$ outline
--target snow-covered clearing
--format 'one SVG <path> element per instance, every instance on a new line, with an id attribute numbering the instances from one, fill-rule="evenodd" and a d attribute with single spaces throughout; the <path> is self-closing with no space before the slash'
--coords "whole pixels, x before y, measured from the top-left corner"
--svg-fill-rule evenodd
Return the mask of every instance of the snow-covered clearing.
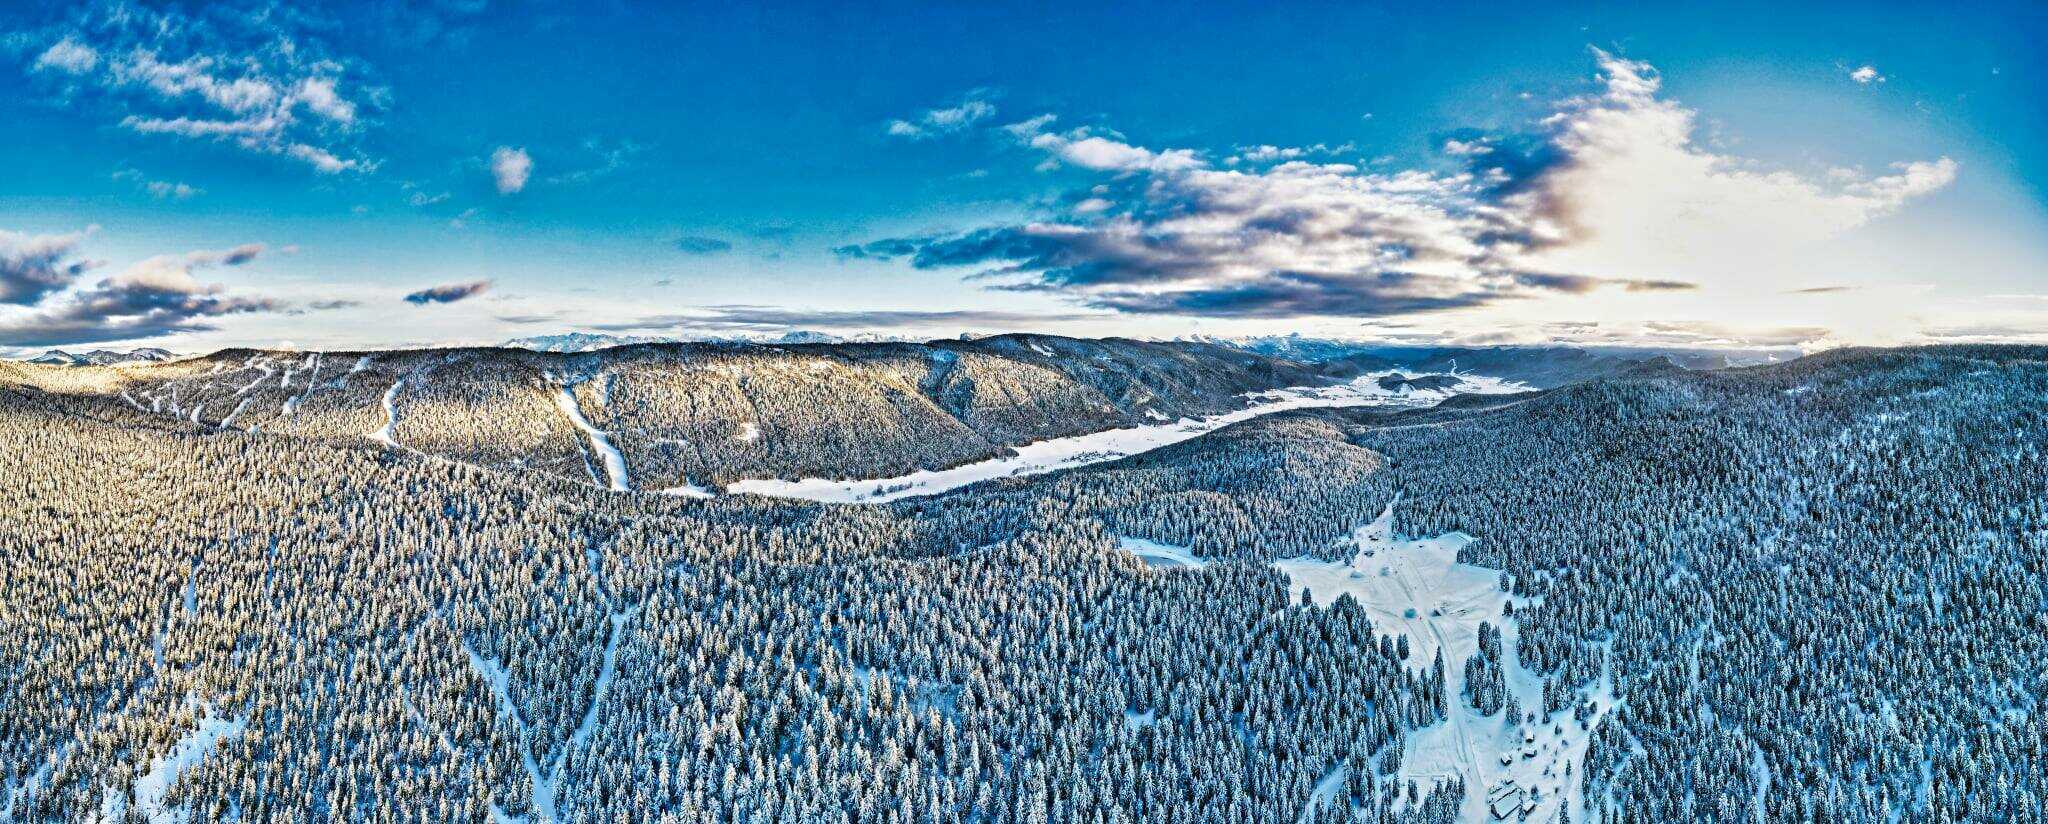
<path id="1" fill-rule="evenodd" d="M 1203 569 L 1210 561 L 1193 555 L 1190 548 L 1130 537 L 1119 537 L 1119 548 L 1137 557 L 1149 566 L 1167 569 Z"/>
<path id="2" fill-rule="evenodd" d="M 134 808 L 145 815 L 154 824 L 168 824 L 189 819 L 189 810 L 174 810 L 164 806 L 164 799 L 171 787 L 185 771 L 198 763 L 224 739 L 240 734 L 246 727 L 247 717 L 228 718 L 215 714 L 212 706 L 204 706 L 197 727 L 183 736 L 164 754 L 153 759 L 147 772 L 138 778 L 133 786 Z"/>
<path id="3" fill-rule="evenodd" d="M 760 439 L 761 431 L 757 422 L 749 421 L 742 424 L 741 431 L 737 436 L 737 440 L 747 443 L 752 443 Z"/>
<path id="4" fill-rule="evenodd" d="M 380 429 L 368 435 L 372 439 L 377 440 L 390 447 L 396 448 L 398 444 L 395 440 L 395 426 L 397 421 L 396 398 L 404 383 L 403 378 L 395 381 L 383 394 L 382 403 L 387 419 L 385 425 Z"/>
<path id="5" fill-rule="evenodd" d="M 627 491 L 631 489 L 628 479 L 626 466 L 622 453 L 611 444 L 606 433 L 594 427 L 584 416 L 568 384 L 561 384 L 557 386 L 556 404 L 573 424 L 585 434 L 593 450 L 599 454 L 609 482 L 609 488 L 615 491 Z"/>
<path id="6" fill-rule="evenodd" d="M 670 495 L 680 497 L 703 499 L 715 497 L 715 492 L 709 488 L 690 482 L 686 479 L 681 485 L 654 490 L 658 494 Z"/>
<path id="7" fill-rule="evenodd" d="M 1512 795 L 1522 806 L 1534 802 L 1527 821 L 1555 821 L 1561 800 L 1569 804 L 1573 821 L 1585 821 L 1579 778 L 1592 727 L 1599 725 L 1613 705 L 1611 679 L 1605 676 L 1587 695 L 1597 708 L 1583 728 L 1565 711 L 1534 723 L 1514 723 L 1501 714 L 1482 715 L 1464 694 L 1464 663 L 1478 652 L 1478 626 L 1484 621 L 1502 630 L 1501 655 L 1507 686 L 1525 712 L 1542 710 L 1542 679 L 1522 666 L 1517 658 L 1518 624 L 1504 609 L 1512 599 L 1518 609 L 1531 603 L 1514 599 L 1499 587 L 1501 571 L 1456 562 L 1458 550 L 1475 539 L 1458 531 L 1431 539 L 1403 540 L 1393 534 L 1391 505 L 1378 519 L 1352 533 L 1357 552 L 1349 563 L 1300 558 L 1277 561 L 1275 566 L 1288 577 L 1293 594 L 1307 588 L 1316 605 L 1325 607 L 1347 593 L 1367 611 L 1377 633 L 1409 638 L 1408 666 L 1427 670 L 1442 650 L 1449 708 L 1446 720 L 1412 732 L 1404 742 L 1400 778 L 1427 787 L 1436 781 L 1462 777 L 1467 789 L 1459 820 L 1471 822 L 1492 821 L 1488 798 Z"/>
<path id="8" fill-rule="evenodd" d="M 776 479 L 747 479 L 728 484 L 727 492 L 841 503 L 876 503 L 941 493 L 966 485 L 999 478 L 1035 475 L 1118 459 L 1178 443 L 1242 421 L 1294 409 L 1369 406 L 1428 406 L 1456 394 L 1501 394 L 1525 390 L 1521 384 L 1482 376 L 1459 375 L 1457 387 L 1448 390 L 1384 389 L 1377 384 L 1380 377 L 1404 373 L 1396 370 L 1365 375 L 1344 384 L 1322 387 L 1299 387 L 1247 394 L 1252 403 L 1244 409 L 1200 419 L 1184 418 L 1177 422 L 1108 430 L 1036 442 L 1015 448 L 1015 454 L 941 470 L 923 470 L 894 478 L 843 480 L 812 478 L 792 481 Z"/>

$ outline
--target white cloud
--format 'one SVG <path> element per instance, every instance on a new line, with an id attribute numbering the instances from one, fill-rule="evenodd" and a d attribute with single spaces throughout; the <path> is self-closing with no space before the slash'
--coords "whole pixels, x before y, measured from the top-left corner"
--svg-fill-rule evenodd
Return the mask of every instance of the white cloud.
<path id="1" fill-rule="evenodd" d="M 506 195 L 517 193 L 525 187 L 533 167 L 532 159 L 524 149 L 501 146 L 492 153 L 489 165 L 498 193 Z"/>
<path id="2" fill-rule="evenodd" d="M 1872 66 L 1865 65 L 1850 71 L 1850 77 L 1859 84 L 1884 83 L 1888 79 Z"/>
<path id="3" fill-rule="evenodd" d="M 306 162 L 313 166 L 317 171 L 328 174 L 371 168 L 369 164 L 357 159 L 347 159 L 341 158 L 326 150 L 302 143 L 294 143 L 284 146 L 284 153 L 289 156 Z"/>
<path id="4" fill-rule="evenodd" d="M 77 284 L 78 276 L 93 264 L 71 264 L 57 269 L 58 278 L 43 278 L 30 289 L 11 296 L 16 309 L 0 313 L 0 346 L 40 346 L 159 337 L 167 334 L 211 330 L 216 318 L 277 310 L 285 306 L 270 298 L 227 295 L 221 285 L 201 283 L 192 274 L 201 268 L 244 265 L 266 251 L 262 244 L 247 244 L 233 248 L 148 257 L 89 287 Z M 83 234 L 29 239 L 30 263 L 41 260 L 53 263 L 69 255 Z M 6 249 L 8 234 L 0 231 L 0 250 Z"/>
<path id="5" fill-rule="evenodd" d="M 144 184 L 145 189 L 153 196 L 159 199 L 186 199 L 200 194 L 204 191 L 181 182 L 157 181 L 149 181 Z"/>
<path id="6" fill-rule="evenodd" d="M 174 63 L 162 62 L 155 52 L 139 49 L 110 65 L 114 80 L 118 83 L 144 87 L 163 100 L 172 101 L 193 95 L 226 112 L 244 114 L 271 107 L 284 95 L 273 81 L 259 75 L 247 74 L 231 78 L 220 77 L 215 70 L 220 61 L 210 56 L 196 56 Z"/>
<path id="7" fill-rule="evenodd" d="M 1061 162 L 1091 170 L 1126 172 L 1166 172 L 1192 170 L 1206 165 L 1194 150 L 1172 149 L 1158 152 L 1104 136 L 1084 127 L 1061 133 L 1041 131 L 1054 120 L 1050 114 L 1004 127 L 1011 134 L 1030 147 L 1042 150 Z"/>
<path id="8" fill-rule="evenodd" d="M 1526 192 L 1502 204 L 1525 215 L 1528 229 L 1543 242 L 1523 263 L 1544 270 L 1608 276 L 1725 280 L 1736 273 L 1773 271 L 1791 255 L 1901 209 L 1905 204 L 1947 186 L 1957 175 L 1958 165 L 1949 158 L 1900 164 L 1896 174 L 1873 178 L 1837 169 L 1819 179 L 1762 167 L 1744 158 L 1711 151 L 1694 141 L 1696 112 L 1658 96 L 1662 80 L 1650 65 L 1595 51 L 1603 76 L 1604 93 L 1570 101 L 1549 122 L 1561 161 L 1540 173 Z"/>
<path id="9" fill-rule="evenodd" d="M 140 189 L 159 199 L 172 199 L 181 200 L 204 194 L 204 190 L 182 182 L 149 179 L 142 171 L 131 168 L 124 168 L 110 175 L 114 180 L 132 182 Z"/>
<path id="10" fill-rule="evenodd" d="M 1054 130 L 1051 114 L 1003 127 L 1018 142 L 1043 154 L 1042 168 L 1064 166 L 1107 173 L 1109 181 L 1069 197 L 1045 218 L 950 235 L 888 239 L 840 250 L 847 257 L 907 257 L 917 267 L 977 266 L 979 278 L 1003 288 L 1050 292 L 1092 306 L 1133 312 L 1243 318 L 1326 316 L 1370 317 L 1530 305 L 1537 296 L 1577 295 L 1611 304 L 1700 289 L 1743 289 L 1788 276 L 1787 261 L 1951 184 L 1958 165 L 1947 157 L 1899 164 L 1877 176 L 1845 168 L 1813 178 L 1708 149 L 1694 140 L 1696 113 L 1659 96 L 1662 81 L 1650 65 L 1596 51 L 1600 91 L 1565 101 L 1529 135 L 1455 140 L 1443 148 L 1470 168 L 1462 172 L 1362 168 L 1348 163 L 1302 161 L 1308 150 L 1261 146 L 1242 150 L 1218 168 L 1192 149 L 1148 149 L 1101 128 Z"/>
<path id="11" fill-rule="evenodd" d="M 1468 157 L 1488 154 L 1492 152 L 1493 148 L 1482 141 L 1464 141 L 1452 139 L 1446 140 L 1442 148 L 1445 154 L 1460 157 Z"/>
<path id="12" fill-rule="evenodd" d="M 82 75 L 93 71 L 99 63 L 100 57 L 98 50 L 67 36 L 51 46 L 37 57 L 32 66 L 37 71 L 57 71 L 75 75 Z"/>
<path id="13" fill-rule="evenodd" d="M 354 123 L 356 116 L 356 106 L 337 92 L 335 78 L 319 77 L 302 80 L 296 91 L 296 99 L 312 111 L 332 121 L 342 124 Z"/>
<path id="14" fill-rule="evenodd" d="M 88 261 L 72 260 L 81 244 L 97 230 L 96 225 L 81 231 L 50 235 L 33 235 L 0 229 L 0 304 L 33 304 L 47 294 L 68 287 L 82 274 L 98 264 Z"/>

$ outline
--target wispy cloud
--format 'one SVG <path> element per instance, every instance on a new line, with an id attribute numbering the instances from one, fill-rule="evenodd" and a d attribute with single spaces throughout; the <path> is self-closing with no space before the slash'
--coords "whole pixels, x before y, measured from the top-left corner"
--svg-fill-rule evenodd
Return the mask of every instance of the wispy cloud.
<path id="1" fill-rule="evenodd" d="M 958 105 L 931 109 L 912 119 L 899 119 L 890 121 L 885 128 L 887 135 L 914 140 L 925 140 L 959 132 L 996 114 L 997 106 L 985 99 L 986 90 L 977 90 L 967 94 Z"/>
<path id="2" fill-rule="evenodd" d="M 159 200 L 184 200 L 204 194 L 203 189 L 181 182 L 149 179 L 147 175 L 138 170 L 130 168 L 117 171 L 111 177 L 116 180 L 131 182 L 140 190 Z"/>
<path id="3" fill-rule="evenodd" d="M 635 157 L 647 148 L 630 140 L 623 140 L 608 145 L 595 137 L 584 141 L 583 149 L 596 157 L 596 164 L 547 177 L 547 183 L 562 185 L 577 185 L 589 183 L 610 177 L 629 166 Z"/>
<path id="4" fill-rule="evenodd" d="M 402 300 L 416 305 L 443 304 L 461 301 L 482 294 L 491 288 L 492 280 L 480 280 L 467 282 L 437 285 L 406 294 Z"/>
<path id="5" fill-rule="evenodd" d="M 116 124 L 140 134 L 171 136 L 222 143 L 253 152 L 295 159 L 323 173 L 369 170 L 377 164 L 353 150 L 362 110 L 376 95 L 351 84 L 351 63 L 328 54 L 299 28 L 300 15 L 262 14 L 225 26 L 219 18 L 125 3 L 99 6 L 78 15 L 71 25 L 26 36 L 48 42 L 26 66 L 27 73 L 87 110 L 109 112 Z"/>
<path id="6" fill-rule="evenodd" d="M 678 250 L 692 255 L 706 255 L 722 253 L 731 250 L 734 246 L 728 241 L 714 237 L 702 236 L 683 236 L 675 241 L 675 245 Z"/>
<path id="7" fill-rule="evenodd" d="M 1849 75 L 1851 79 L 1860 84 L 1868 85 L 1874 83 L 1884 83 L 1888 79 L 1872 65 L 1864 65 L 1850 71 Z"/>

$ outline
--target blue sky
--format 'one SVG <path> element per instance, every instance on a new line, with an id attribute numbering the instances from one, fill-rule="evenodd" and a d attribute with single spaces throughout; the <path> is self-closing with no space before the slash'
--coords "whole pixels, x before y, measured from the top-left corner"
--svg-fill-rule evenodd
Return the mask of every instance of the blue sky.
<path id="1" fill-rule="evenodd" d="M 916 335 L 1015 330 L 1155 336 L 1292 332 L 1400 341 L 1823 345 L 2039 338 L 2048 327 L 2048 110 L 2038 49 L 2048 18 L 2037 6 L 1725 5 L 1707 12 L 1615 7 L 1146 4 L 1047 6 L 539 4 L 462 0 L 429 6 L 77 4 L 0 11 L 0 233 L 0 348 L 152 344 L 193 351 L 229 345 L 348 347 L 479 343 L 568 330 L 691 336 L 807 329 Z"/>

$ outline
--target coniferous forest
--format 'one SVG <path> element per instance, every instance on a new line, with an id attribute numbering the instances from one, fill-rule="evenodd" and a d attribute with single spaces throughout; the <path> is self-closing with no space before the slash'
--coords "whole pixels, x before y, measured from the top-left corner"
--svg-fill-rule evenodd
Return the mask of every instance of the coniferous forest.
<path id="1" fill-rule="evenodd" d="M 2011 346 L 1839 350 L 1774 365 L 1698 372 L 1654 363 L 1517 393 L 1276 412 L 1124 458 L 871 505 L 718 493 L 714 485 L 742 477 L 880 477 L 982 459 L 1031 440 L 1227 409 L 1235 394 L 1323 379 L 1301 363 L 1200 346 L 1145 352 L 1107 343 L 1068 352 L 807 348 L 786 356 L 698 353 L 717 380 L 661 371 L 672 353 L 640 352 L 630 364 L 478 352 L 439 380 L 414 356 L 326 356 L 322 373 L 237 352 L 195 365 L 5 366 L 0 391 L 0 821 L 965 822 L 1942 822 L 2048 822 L 2048 350 Z M 1389 603 L 1376 580 L 1441 582 L 1456 577 L 1470 598 Z M 608 482 L 602 439 L 575 419 L 618 442 L 632 489 Z M 804 397 L 844 372 L 865 387 L 834 405 Z"/>

